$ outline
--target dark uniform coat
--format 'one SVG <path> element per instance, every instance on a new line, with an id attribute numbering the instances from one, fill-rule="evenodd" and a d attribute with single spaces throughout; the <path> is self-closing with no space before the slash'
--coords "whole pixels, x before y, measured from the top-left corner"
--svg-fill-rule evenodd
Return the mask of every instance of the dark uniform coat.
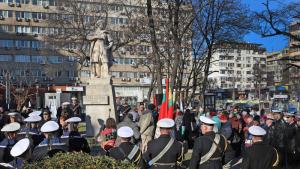
<path id="1" fill-rule="evenodd" d="M 51 141 L 51 145 L 48 144 L 48 140 L 46 139 L 39 144 L 39 145 L 35 147 L 33 152 L 32 159 L 34 161 L 39 161 L 44 159 L 47 157 L 51 157 L 55 155 L 56 153 L 63 152 L 68 152 L 68 146 L 64 143 L 61 142 L 59 138 L 53 138 Z"/>
<path id="2" fill-rule="evenodd" d="M 72 104 L 71 107 L 71 109 L 73 116 L 77 117 L 81 117 L 81 106 L 78 104 Z"/>
<path id="3" fill-rule="evenodd" d="M 79 152 L 81 151 L 86 153 L 90 153 L 90 151 L 91 151 L 87 141 L 83 136 L 82 138 L 79 132 L 71 131 L 68 136 L 62 136 L 61 139 L 64 144 L 65 142 L 67 146 L 68 144 L 69 150 L 69 152 L 75 152 L 73 151 Z"/>
<path id="4" fill-rule="evenodd" d="M 184 151 L 183 150 L 183 145 L 179 142 L 175 140 L 173 144 L 167 152 L 155 163 L 151 166 L 147 165 L 149 161 L 157 156 L 166 146 L 170 140 L 172 138 L 168 135 L 161 135 L 159 138 L 152 140 L 148 143 L 147 150 L 143 155 L 143 167 L 141 168 L 147 168 L 147 166 L 152 169 L 172 169 L 177 168 L 177 162 L 181 163 L 182 161 Z M 167 164 L 174 164 L 172 165 L 165 165 Z"/>
<path id="5" fill-rule="evenodd" d="M 227 141 L 224 136 L 220 135 L 220 141 L 215 152 L 209 160 L 200 165 L 201 159 L 201 157 L 208 153 L 211 148 L 216 134 L 212 131 L 207 133 L 203 136 L 201 136 L 195 140 L 195 144 L 194 144 L 192 157 L 191 159 L 189 168 L 192 169 L 222 169 L 222 157 L 227 146 Z"/>
<path id="6" fill-rule="evenodd" d="M 10 154 L 10 151 L 14 145 L 15 145 L 17 141 L 15 140 L 13 140 L 5 138 L 5 139 L 2 140 L 0 144 L 0 163 L 8 163 L 14 160 L 14 156 L 13 158 Z"/>
<path id="7" fill-rule="evenodd" d="M 270 169 L 278 165 L 279 156 L 276 149 L 269 145 L 263 142 L 258 142 L 256 143 L 255 143 L 245 151 L 245 154 L 243 158 L 242 165 L 242 169 Z"/>
<path id="8" fill-rule="evenodd" d="M 134 148 L 135 144 L 134 144 L 130 142 L 124 142 L 120 144 L 119 147 L 113 148 L 110 150 L 109 155 L 110 156 L 115 159 L 118 160 L 128 160 L 128 156 Z M 135 155 L 134 155 L 132 160 L 129 161 L 137 165 L 140 165 L 141 159 L 141 152 L 142 151 L 138 150 Z"/>

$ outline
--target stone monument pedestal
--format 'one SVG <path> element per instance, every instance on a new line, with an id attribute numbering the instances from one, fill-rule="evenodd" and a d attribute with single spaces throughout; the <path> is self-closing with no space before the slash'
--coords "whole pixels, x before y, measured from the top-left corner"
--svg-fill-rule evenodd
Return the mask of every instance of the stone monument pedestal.
<path id="1" fill-rule="evenodd" d="M 115 103 L 114 98 L 115 98 L 115 94 L 111 81 L 111 77 L 101 77 L 99 78 L 95 77 L 91 77 L 91 78 L 87 80 L 88 85 L 86 87 L 85 96 L 83 96 L 83 104 L 85 105 L 86 111 L 86 132 L 87 136 L 93 136 L 97 135 L 99 131 L 104 125 L 106 120 L 110 117 L 116 119 L 115 107 Z"/>

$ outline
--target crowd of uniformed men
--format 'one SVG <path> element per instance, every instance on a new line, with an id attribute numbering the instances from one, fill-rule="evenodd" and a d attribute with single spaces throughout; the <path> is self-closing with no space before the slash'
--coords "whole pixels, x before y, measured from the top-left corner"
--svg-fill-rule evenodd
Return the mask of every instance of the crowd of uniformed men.
<path id="1" fill-rule="evenodd" d="M 114 119 L 107 119 L 105 126 L 99 133 L 97 140 L 101 146 L 97 155 L 108 155 L 115 159 L 133 163 L 139 168 L 164 169 L 182 168 L 201 169 L 240 168 L 245 169 L 265 169 L 276 168 L 299 169 L 300 158 L 300 115 L 293 112 L 286 113 L 280 112 L 264 113 L 263 111 L 231 109 L 227 111 L 223 111 L 204 113 L 186 109 L 184 113 L 177 109 L 174 113 L 175 119 L 160 118 L 154 105 L 150 103 L 146 110 L 143 104 L 131 109 L 128 105 L 123 106 L 123 110 L 118 109 L 119 123 L 116 123 Z M 88 142 L 78 130 L 79 123 L 82 122 L 78 106 L 74 109 L 68 109 L 68 103 L 63 103 L 56 120 L 51 119 L 51 112 L 47 109 L 32 112 L 26 115 L 15 112 L 3 112 L 0 107 L 1 119 L 1 125 L 0 162 L 3 167 L 21 168 L 24 162 L 39 161 L 52 156 L 59 152 L 77 152 L 81 151 L 87 153 L 91 152 Z M 189 148 L 192 154 L 189 162 L 183 160 Z"/>

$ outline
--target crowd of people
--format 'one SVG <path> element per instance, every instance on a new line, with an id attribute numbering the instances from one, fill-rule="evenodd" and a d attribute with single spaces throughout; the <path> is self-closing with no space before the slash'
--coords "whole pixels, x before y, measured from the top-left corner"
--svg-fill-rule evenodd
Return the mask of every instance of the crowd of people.
<path id="1" fill-rule="evenodd" d="M 236 107 L 224 110 L 206 112 L 192 108 L 187 108 L 183 111 L 178 107 L 174 112 L 172 119 L 159 116 L 159 111 L 154 104 L 142 103 L 133 108 L 127 104 L 117 108 L 117 119 L 108 118 L 104 126 L 96 137 L 99 146 L 99 150 L 96 155 L 102 156 L 106 155 L 116 159 L 135 164 L 137 168 L 166 169 L 172 168 L 209 169 L 231 168 L 254 169 L 284 168 L 289 169 L 300 169 L 300 115 L 295 112 L 282 112 L 278 111 L 268 112 L 247 109 L 243 110 Z M 39 161 L 52 156 L 59 152 L 80 152 L 91 153 L 91 149 L 86 139 L 78 130 L 79 123 L 83 121 L 78 103 L 75 98 L 72 104 L 65 102 L 58 110 L 55 120 L 51 118 L 51 112 L 47 109 L 31 112 L 25 115 L 17 112 L 6 112 L 0 107 L 1 140 L 0 145 L 0 162 L 2 166 L 20 168 L 25 161 L 30 162 Z M 185 161 L 186 152 L 192 153 L 190 161 Z"/>

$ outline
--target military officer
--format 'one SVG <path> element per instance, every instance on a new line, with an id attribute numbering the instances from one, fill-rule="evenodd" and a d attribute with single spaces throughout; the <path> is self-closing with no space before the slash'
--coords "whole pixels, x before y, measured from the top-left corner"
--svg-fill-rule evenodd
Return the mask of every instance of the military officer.
<path id="1" fill-rule="evenodd" d="M 172 119 L 165 118 L 158 121 L 157 126 L 159 127 L 160 131 L 160 136 L 156 139 L 152 140 L 148 143 L 147 150 L 144 154 L 143 157 L 143 164 L 142 168 L 161 169 L 171 169 L 178 168 L 178 165 L 180 165 L 183 159 L 184 150 L 183 147 L 182 143 L 181 143 L 177 141 L 172 137 L 171 138 L 171 133 L 175 124 L 174 120 Z"/>
<path id="2" fill-rule="evenodd" d="M 59 129 L 59 124 L 53 121 L 48 121 L 41 127 L 41 131 L 44 135 L 45 137 L 43 141 L 37 146 L 34 148 L 33 155 L 32 159 L 35 161 L 39 161 L 47 157 L 51 157 L 58 152 L 67 152 L 68 150 L 68 148 L 66 144 L 61 141 L 60 137 L 57 136 L 57 132 Z"/>
<path id="3" fill-rule="evenodd" d="M 71 108 L 73 116 L 77 117 L 81 117 L 81 106 L 80 106 L 77 98 L 76 97 L 72 97 L 71 99 L 72 101 Z"/>
<path id="4" fill-rule="evenodd" d="M 21 168 L 23 166 L 24 162 L 25 161 L 30 162 L 31 157 L 32 153 L 32 148 L 33 146 L 31 142 L 28 138 L 24 138 L 17 142 L 12 148 L 10 152 L 11 156 L 15 158 L 15 163 L 13 164 L 15 168 Z"/>
<path id="5" fill-rule="evenodd" d="M 82 151 L 86 153 L 90 153 L 90 148 L 86 139 L 83 137 L 81 135 L 78 131 L 78 126 L 81 121 L 81 118 L 77 117 L 73 117 L 71 118 L 70 118 L 65 121 L 68 125 L 68 133 L 65 133 L 65 135 L 61 137 L 63 142 L 67 143 L 69 146 L 69 151 L 71 152 L 75 151 L 77 152 Z"/>
<path id="6" fill-rule="evenodd" d="M 20 138 L 24 138 L 26 137 L 32 139 L 34 147 L 35 146 L 37 146 L 44 138 L 42 134 L 40 133 L 39 128 L 39 124 L 42 119 L 40 116 L 34 115 L 30 115 L 29 113 L 29 115 L 25 120 L 24 118 L 24 122 L 26 122 L 26 128 L 22 128 L 20 133 L 18 133 L 18 135 Z"/>
<path id="7" fill-rule="evenodd" d="M 16 122 L 14 122 L 6 125 L 0 130 L 5 133 L 6 137 L 6 138 L 1 141 L 0 146 L 0 162 L 3 163 L 3 162 L 6 163 L 12 162 L 14 158 L 10 155 L 10 151 L 12 147 L 16 144 L 17 140 L 17 132 L 20 128 L 20 124 Z"/>
<path id="8" fill-rule="evenodd" d="M 127 126 L 123 126 L 117 130 L 117 134 L 119 138 L 120 136 L 121 143 L 119 146 L 110 150 L 109 155 L 113 158 L 120 160 L 131 162 L 137 165 L 140 165 L 141 157 L 141 151 L 138 145 L 136 145 L 130 142 L 134 134 L 133 130 L 129 127 Z"/>
<path id="9" fill-rule="evenodd" d="M 279 154 L 281 158 L 280 163 L 279 165 L 282 167 L 287 165 L 286 162 L 287 159 L 286 154 L 287 153 L 286 150 L 285 137 L 286 124 L 284 120 L 283 119 L 283 114 L 281 111 L 277 110 L 273 110 L 274 122 L 274 130 L 273 137 L 272 137 L 270 145 L 277 149 Z"/>
<path id="10" fill-rule="evenodd" d="M 259 126 L 251 126 L 249 129 L 249 133 L 253 136 L 252 139 L 252 146 L 247 149 L 246 149 L 242 164 L 242 169 L 268 169 L 273 168 L 278 166 L 279 160 L 279 155 L 276 149 L 273 147 L 265 143 L 263 140 L 264 135 L 266 135 L 266 131 L 262 128 Z"/>
<path id="11" fill-rule="evenodd" d="M 208 117 L 200 116 L 201 126 L 201 131 L 203 135 L 204 136 L 201 136 L 196 139 L 194 144 L 192 156 L 189 167 L 191 169 L 218 169 L 222 168 L 222 158 L 225 151 L 227 147 L 227 141 L 225 137 L 223 135 L 217 134 L 213 131 L 214 125 L 217 123 Z"/>

